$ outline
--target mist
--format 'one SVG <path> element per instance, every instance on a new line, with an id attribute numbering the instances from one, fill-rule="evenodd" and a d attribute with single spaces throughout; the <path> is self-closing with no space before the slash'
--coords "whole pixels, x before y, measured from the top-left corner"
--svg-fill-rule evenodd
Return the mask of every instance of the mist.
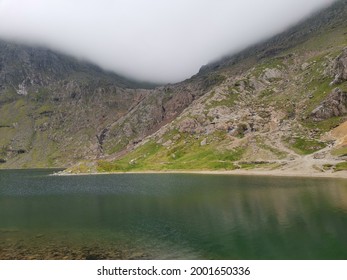
<path id="1" fill-rule="evenodd" d="M 228 54 L 234 53 L 248 46 L 282 31 L 327 5 L 332 4 L 335 0 L 167 0 L 25 0 L 0 0 L 0 39 L 42 46 L 95 63 L 103 68 L 137 80 L 164 83 L 181 81 L 197 73 L 201 66 Z"/>

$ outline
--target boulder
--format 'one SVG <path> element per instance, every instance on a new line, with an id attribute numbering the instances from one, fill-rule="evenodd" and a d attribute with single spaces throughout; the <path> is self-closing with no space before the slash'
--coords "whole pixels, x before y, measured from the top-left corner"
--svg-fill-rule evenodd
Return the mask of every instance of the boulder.
<path id="1" fill-rule="evenodd" d="M 200 144 L 202 146 L 206 146 L 207 144 L 207 139 L 206 138 L 202 140 Z"/>
<path id="2" fill-rule="evenodd" d="M 347 48 L 344 48 L 343 52 L 337 58 L 334 63 L 333 68 L 334 79 L 331 85 L 334 85 L 339 84 L 345 81 L 347 81 Z"/>
<path id="3" fill-rule="evenodd" d="M 278 69 L 274 68 L 266 68 L 264 71 L 263 78 L 266 80 L 271 82 L 272 81 L 280 79 L 283 77 L 283 73 Z"/>
<path id="4" fill-rule="evenodd" d="M 347 112 L 347 92 L 345 92 L 338 88 L 335 88 L 320 105 L 311 112 L 311 116 L 314 120 L 319 121 L 331 118 L 332 117 L 336 117 L 345 115 Z"/>

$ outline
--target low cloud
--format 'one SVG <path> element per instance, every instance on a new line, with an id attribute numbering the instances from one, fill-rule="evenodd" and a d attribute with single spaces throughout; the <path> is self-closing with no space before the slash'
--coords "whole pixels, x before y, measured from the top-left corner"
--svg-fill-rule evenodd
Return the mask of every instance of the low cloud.
<path id="1" fill-rule="evenodd" d="M 280 32 L 319 9 L 334 2 L 334 0 L 210 0 L 69 0 L 0 0 L 0 38 L 48 47 L 61 52 L 91 61 L 104 68 L 135 79 L 157 82 L 176 82 L 194 75 L 201 66 L 226 54 L 230 54 L 258 41 Z"/>

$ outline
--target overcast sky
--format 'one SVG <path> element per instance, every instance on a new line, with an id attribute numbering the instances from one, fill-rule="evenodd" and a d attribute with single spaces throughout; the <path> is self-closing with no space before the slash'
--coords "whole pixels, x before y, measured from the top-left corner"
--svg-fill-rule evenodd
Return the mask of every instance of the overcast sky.
<path id="1" fill-rule="evenodd" d="M 136 79 L 158 82 L 175 82 L 188 78 L 196 73 L 201 66 L 223 56 L 237 51 L 247 46 L 277 33 L 309 15 L 316 10 L 332 3 L 335 0 L 0 0 L 0 38 L 42 45 L 95 63 L 102 67 Z"/>

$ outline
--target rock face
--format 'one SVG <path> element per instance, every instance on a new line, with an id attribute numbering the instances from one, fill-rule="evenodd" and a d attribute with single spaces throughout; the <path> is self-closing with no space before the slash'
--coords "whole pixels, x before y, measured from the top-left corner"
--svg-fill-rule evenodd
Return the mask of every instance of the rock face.
<path id="1" fill-rule="evenodd" d="M 254 56 L 258 58 L 262 58 L 277 55 L 283 51 L 295 46 L 299 42 L 304 42 L 315 32 L 323 30 L 327 26 L 334 28 L 342 22 L 345 22 L 346 12 L 346 0 L 339 0 L 328 10 L 322 10 L 314 17 L 297 25 L 282 33 L 272 38 L 266 42 L 257 44 L 244 50 L 239 53 L 229 56 L 227 56 L 213 63 L 201 67 L 200 73 L 204 73 L 218 69 L 228 68 L 229 67 L 245 60 L 251 56 Z"/>
<path id="2" fill-rule="evenodd" d="M 4 42 L 0 40 L 0 88 L 10 84 L 17 89 L 18 93 L 24 95 L 29 88 L 45 86 L 50 85 L 53 81 L 65 80 L 77 73 L 84 76 L 89 78 L 93 77 L 106 80 L 120 87 L 135 88 L 141 86 L 113 73 L 107 72 L 96 66 L 76 59 L 71 57 L 59 54 L 44 48 L 32 47 Z"/>
<path id="3" fill-rule="evenodd" d="M 283 74 L 280 70 L 275 68 L 271 69 L 268 68 L 264 70 L 264 74 L 263 77 L 265 80 L 272 81 L 279 79 L 281 79 L 283 75 Z"/>
<path id="4" fill-rule="evenodd" d="M 347 112 L 347 92 L 345 92 L 338 88 L 335 88 L 328 96 L 317 108 L 312 111 L 311 116 L 314 120 L 319 121 L 327 119 L 332 117 L 336 117 L 345 115 Z"/>
<path id="5" fill-rule="evenodd" d="M 208 74 L 178 84 L 146 89 L 149 85 L 130 81 L 115 74 L 106 72 L 96 66 L 44 49 L 40 49 L 8 43 L 0 41 L 0 158 L 5 160 L 0 166 L 13 167 L 23 167 L 30 163 L 30 167 L 64 166 L 85 160 L 94 160 L 131 149 L 143 139 L 176 117 L 197 98 L 206 92 L 206 79 L 210 88 L 214 85 Z M 12 151 L 25 150 L 25 153 L 16 153 Z"/>
<path id="6" fill-rule="evenodd" d="M 334 76 L 334 80 L 332 83 L 332 85 L 336 85 L 341 83 L 345 81 L 347 81 L 347 48 L 345 48 L 342 53 L 335 61 L 333 69 Z"/>

